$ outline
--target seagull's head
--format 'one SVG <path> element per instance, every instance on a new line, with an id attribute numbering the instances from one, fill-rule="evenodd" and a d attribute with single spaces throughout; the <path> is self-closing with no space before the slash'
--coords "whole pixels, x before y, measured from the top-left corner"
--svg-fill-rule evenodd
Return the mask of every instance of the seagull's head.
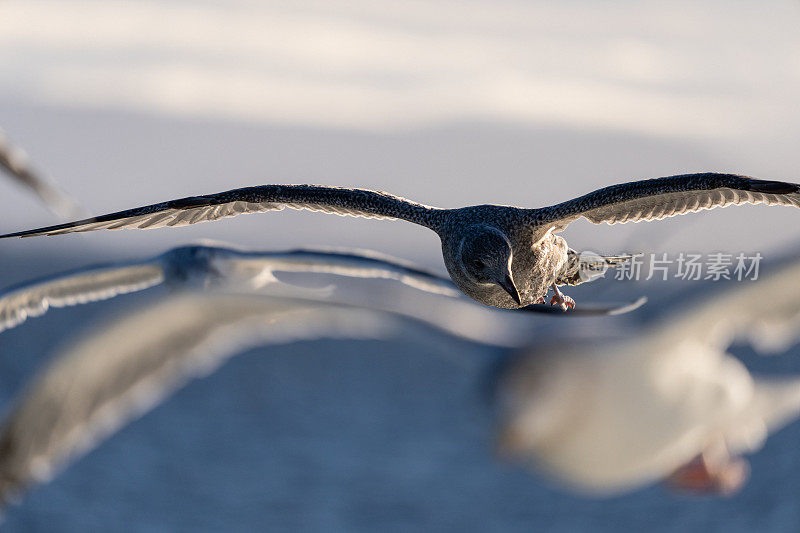
<path id="1" fill-rule="evenodd" d="M 496 284 L 503 288 L 519 306 L 521 301 L 519 293 L 514 283 L 511 268 L 513 256 L 511 243 L 505 235 L 497 229 L 486 226 L 471 226 L 461 242 L 459 248 L 459 257 L 462 271 L 470 281 L 480 284 Z"/>

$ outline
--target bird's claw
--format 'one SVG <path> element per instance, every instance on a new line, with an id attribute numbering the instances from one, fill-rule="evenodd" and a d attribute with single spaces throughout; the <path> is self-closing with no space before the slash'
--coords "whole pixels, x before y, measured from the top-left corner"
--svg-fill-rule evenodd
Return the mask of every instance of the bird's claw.
<path id="1" fill-rule="evenodd" d="M 550 305 L 556 305 L 560 307 L 564 312 L 569 308 L 575 308 L 575 301 L 570 297 L 564 294 L 554 285 L 553 286 L 554 294 L 550 301 Z"/>
<path id="2" fill-rule="evenodd" d="M 565 311 L 569 308 L 575 308 L 575 301 L 571 297 L 561 294 L 563 295 L 553 295 L 550 301 L 550 305 L 556 305 Z"/>

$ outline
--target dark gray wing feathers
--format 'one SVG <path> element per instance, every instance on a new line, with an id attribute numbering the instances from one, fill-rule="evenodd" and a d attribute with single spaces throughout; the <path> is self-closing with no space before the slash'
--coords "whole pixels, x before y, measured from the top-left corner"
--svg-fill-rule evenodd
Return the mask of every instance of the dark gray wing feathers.
<path id="1" fill-rule="evenodd" d="M 0 238 L 37 236 L 110 229 L 147 229 L 168 226 L 181 226 L 249 213 L 280 210 L 285 207 L 318 211 L 335 214 L 371 218 L 400 219 L 433 228 L 438 210 L 379 191 L 311 185 L 263 185 L 236 189 L 216 194 L 189 197 L 99 216 L 79 221 L 4 235 Z"/>
<path id="2" fill-rule="evenodd" d="M 747 203 L 753 204 L 784 205 L 800 208 L 800 188 L 797 184 L 775 181 L 766 181 L 738 175 L 714 173 L 702 173 L 665 177 L 610 186 L 569 201 L 549 207 L 530 211 L 527 223 L 532 225 L 552 227 L 557 231 L 576 219 L 583 217 L 596 224 L 605 223 L 611 224 L 655 220 L 697 211 Z"/>

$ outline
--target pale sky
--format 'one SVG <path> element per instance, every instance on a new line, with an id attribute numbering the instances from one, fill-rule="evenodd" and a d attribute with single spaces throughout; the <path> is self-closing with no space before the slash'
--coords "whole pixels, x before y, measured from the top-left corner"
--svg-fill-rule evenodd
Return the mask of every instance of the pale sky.
<path id="1" fill-rule="evenodd" d="M 362 0 L 267 2 L 91 1 L 6 1 L 0 4 L 0 96 L 67 106 L 127 108 L 162 113 L 276 123 L 378 130 L 415 127 L 461 119 L 481 119 L 613 129 L 688 137 L 737 137 L 745 135 L 775 135 L 798 128 L 800 108 L 795 101 L 800 85 L 800 3 L 787 1 L 566 2 L 448 1 L 373 2 Z"/>
<path id="2" fill-rule="evenodd" d="M 178 197 L 261 183 L 306 182 L 379 188 L 429 204 L 451 207 L 473 203 L 505 203 L 531 207 L 558 202 L 602 186 L 638 178 L 710 170 L 737 172 L 765 178 L 800 181 L 797 147 L 800 143 L 800 3 L 792 1 L 550 2 L 437 0 L 379 3 L 362 0 L 312 1 L 6 1 L 0 3 L 0 127 L 29 151 L 33 161 L 97 214 Z M 94 234 L 57 242 L 103 249 L 158 249 L 204 236 L 260 247 L 315 244 L 361 245 L 436 263 L 439 243 L 418 227 L 282 212 L 175 231 Z M 774 209 L 744 207 L 647 225 L 595 228 L 581 222 L 564 234 L 577 246 L 608 252 L 635 244 L 752 250 L 798 241 L 797 213 Z M 4 230 L 49 224 L 54 219 L 13 186 L 0 181 L 0 197 L 6 198 Z M 5 245 L 7 250 L 48 248 L 55 243 L 26 241 Z"/>

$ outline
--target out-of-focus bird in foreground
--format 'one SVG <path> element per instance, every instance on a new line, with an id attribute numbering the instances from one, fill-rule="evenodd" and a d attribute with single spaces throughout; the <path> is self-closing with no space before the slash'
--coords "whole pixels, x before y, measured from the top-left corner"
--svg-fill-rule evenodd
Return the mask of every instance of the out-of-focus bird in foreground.
<path id="1" fill-rule="evenodd" d="M 627 490 L 667 477 L 672 486 L 688 490 L 728 493 L 738 490 L 747 478 L 747 466 L 741 455 L 759 449 L 769 434 L 800 415 L 800 376 L 764 379 L 752 376 L 745 366 L 726 350 L 735 340 L 746 341 L 761 352 L 784 351 L 799 339 L 800 329 L 800 260 L 757 282 L 741 283 L 688 309 L 678 309 L 637 334 L 616 342 L 551 341 L 526 352 L 511 363 L 500 386 L 500 448 L 510 455 L 529 461 L 575 488 L 592 493 L 607 494 Z"/>
<path id="2" fill-rule="evenodd" d="M 70 220 L 75 218 L 88 216 L 88 211 L 69 195 L 60 189 L 53 183 L 34 170 L 30 164 L 27 154 L 21 149 L 12 145 L 6 133 L 0 130 L 0 168 L 4 169 L 7 175 L 22 186 L 34 193 L 44 204 L 49 210 L 62 220 Z"/>
<path id="3" fill-rule="evenodd" d="M 214 291 L 173 296 L 147 308 L 135 310 L 70 346 L 39 374 L 14 404 L 0 431 L 0 499 L 7 500 L 31 484 L 44 481 L 133 418 L 146 412 L 192 378 L 212 371 L 227 358 L 251 346 L 325 337 L 381 338 L 403 331 L 439 330 L 460 338 L 512 348 L 495 385 L 501 449 L 535 464 L 540 470 L 585 492 L 605 494 L 628 490 L 669 476 L 678 488 L 697 488 L 698 471 L 702 488 L 724 492 L 736 489 L 743 481 L 740 454 L 759 448 L 767 434 L 800 415 L 800 376 L 778 380 L 754 378 L 741 363 L 725 352 L 734 332 L 745 332 L 757 347 L 782 348 L 792 339 L 798 319 L 798 298 L 784 297 L 799 292 L 800 261 L 772 277 L 731 290 L 687 312 L 680 310 L 647 330 L 627 334 L 623 341 L 543 342 L 542 332 L 552 330 L 552 323 L 538 327 L 528 314 L 505 313 L 475 305 L 465 300 L 399 287 L 395 296 L 355 306 L 336 303 Z M 698 456 L 704 458 L 700 471 L 696 468 Z"/>
<path id="4" fill-rule="evenodd" d="M 792 183 L 760 180 L 732 174 L 701 173 L 644 180 L 610 186 L 552 206 L 534 209 L 497 205 L 481 205 L 452 209 L 435 208 L 385 193 L 363 189 L 307 185 L 266 185 L 242 188 L 215 194 L 188 197 L 58 225 L 1 235 L 0 238 L 51 235 L 107 229 L 149 229 L 170 226 L 181 226 L 249 213 L 281 210 L 286 207 L 368 218 L 400 219 L 435 230 L 441 240 L 444 263 L 452 280 L 466 295 L 485 305 L 513 309 L 543 302 L 549 290 L 555 292 L 550 302 L 563 308 L 574 307 L 574 302 L 557 288 L 561 285 L 575 285 L 585 281 L 574 267 L 579 255 L 557 234 L 580 217 L 597 224 L 648 221 L 729 205 L 760 204 L 800 207 L 800 186 Z"/>

